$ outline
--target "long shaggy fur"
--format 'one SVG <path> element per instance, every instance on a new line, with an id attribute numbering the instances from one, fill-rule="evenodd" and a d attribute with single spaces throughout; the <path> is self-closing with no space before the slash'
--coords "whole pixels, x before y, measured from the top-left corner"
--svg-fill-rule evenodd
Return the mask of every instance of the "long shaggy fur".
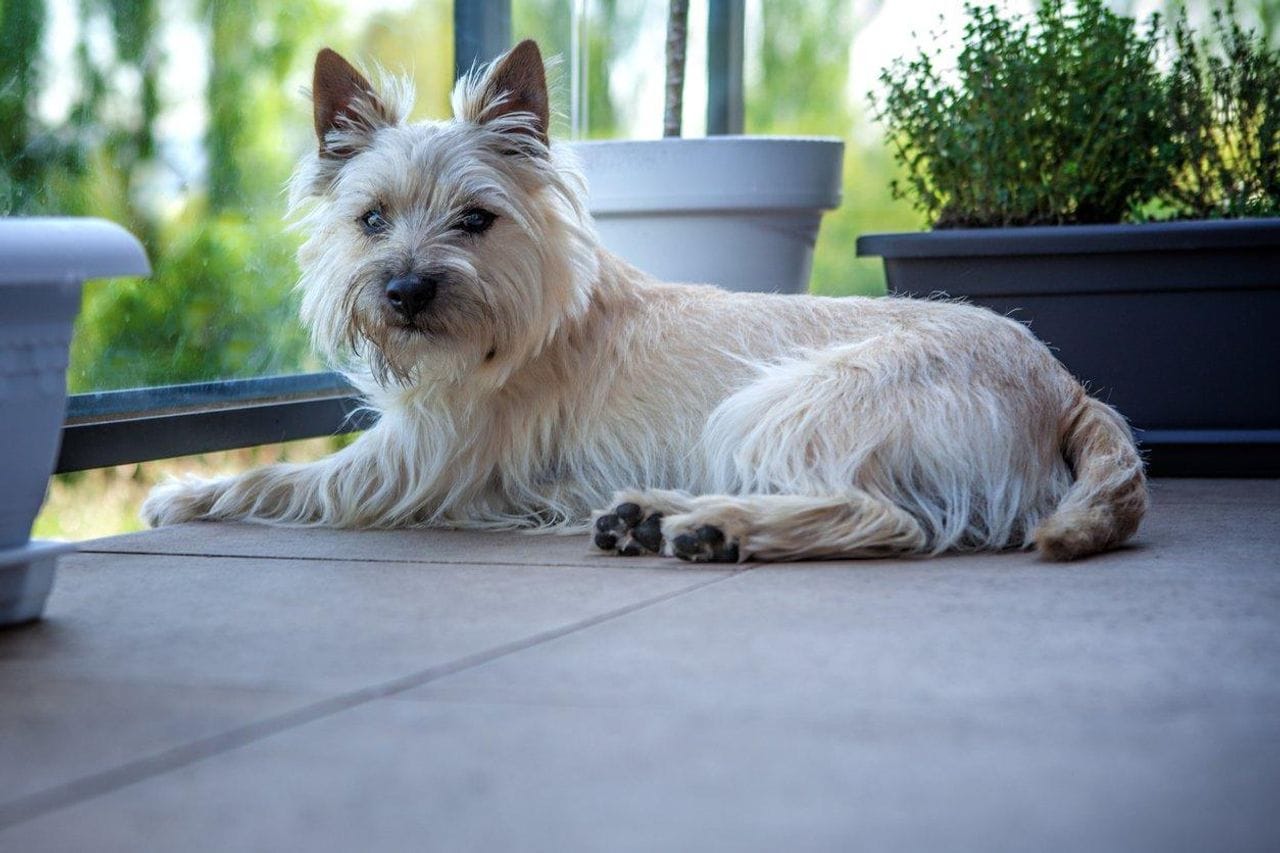
<path id="1" fill-rule="evenodd" d="M 1124 421 L 1083 389 L 1022 325 L 981 308 L 940 301 L 737 294 L 707 286 L 660 283 L 600 248 L 586 208 L 583 180 L 565 151 L 548 143 L 530 92 L 542 79 L 530 71 L 530 46 L 522 45 L 487 72 L 459 82 L 452 121 L 405 124 L 405 103 L 358 87 L 344 116 L 299 167 L 290 186 L 307 240 L 300 252 L 302 311 L 318 349 L 352 378 L 381 419 L 352 445 L 316 464 L 274 465 L 216 481 L 176 481 L 157 488 L 143 508 L 152 525 L 211 518 L 343 527 L 434 526 L 581 530 L 613 504 L 632 503 L 658 517 L 666 543 L 714 527 L 732 544 L 736 559 L 851 557 L 1035 546 L 1049 559 L 1072 559 L 1115 546 L 1134 533 L 1147 504 L 1142 466 Z M 442 282 L 432 307 L 409 326 L 396 320 L 383 295 L 389 276 L 426 273 Z M 462 236 L 451 225 L 463 210 L 477 206 L 498 215 L 488 233 Z M 378 240 L 361 232 L 356 220 L 373 207 L 385 211 L 395 226 Z"/>

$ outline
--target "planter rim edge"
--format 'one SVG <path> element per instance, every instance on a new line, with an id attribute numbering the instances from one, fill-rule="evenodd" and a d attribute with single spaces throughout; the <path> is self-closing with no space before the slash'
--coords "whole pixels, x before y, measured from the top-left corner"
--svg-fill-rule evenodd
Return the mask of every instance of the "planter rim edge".
<path id="1" fill-rule="evenodd" d="M 905 258 L 936 258 L 1014 255 L 1103 254 L 1170 250 L 1183 251 L 1211 248 L 1280 247 L 1280 218 L 1264 219 L 1196 220 L 1157 223 L 1015 227 L 865 234 L 856 239 L 856 255 L 860 257 Z"/>
<path id="2" fill-rule="evenodd" d="M 0 286 L 58 281 L 83 281 L 94 278 L 150 274 L 151 268 L 145 251 L 138 239 L 120 225 L 100 218 L 84 217 L 0 217 Z"/>
<path id="3" fill-rule="evenodd" d="M 557 140 L 554 144 L 571 147 L 602 148 L 609 147 L 613 148 L 626 146 L 667 147 L 685 147 L 722 146 L 728 144 L 742 146 L 777 147 L 780 143 L 794 145 L 818 145 L 843 148 L 845 140 L 837 136 L 816 134 L 810 135 L 732 134 L 695 137 L 668 137 L 633 139 L 611 139 Z"/>
<path id="4" fill-rule="evenodd" d="M 835 209 L 841 205 L 844 141 L 834 137 L 718 136 L 692 139 L 604 140 L 577 141 L 564 144 L 578 161 L 589 184 L 588 208 L 595 215 L 738 212 L 814 211 Z"/>

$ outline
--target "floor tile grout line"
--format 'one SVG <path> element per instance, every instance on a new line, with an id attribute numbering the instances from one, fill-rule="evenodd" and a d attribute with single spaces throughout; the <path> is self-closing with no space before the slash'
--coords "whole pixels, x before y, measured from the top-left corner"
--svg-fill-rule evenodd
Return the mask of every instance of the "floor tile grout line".
<path id="1" fill-rule="evenodd" d="M 0 804 L 0 831 L 58 810 L 182 768 L 287 731 L 381 699 L 387 698 L 461 672 L 684 596 L 742 575 L 763 564 L 755 564 L 675 590 L 564 625 L 539 632 L 380 684 L 355 690 L 184 744 Z"/>
<path id="2" fill-rule="evenodd" d="M 135 551 L 79 549 L 72 553 L 80 554 L 223 559 L 352 563 L 352 562 L 401 565 L 415 565 L 520 566 L 583 568 L 606 567 L 656 567 L 651 563 L 638 564 L 630 560 L 619 561 L 607 554 L 584 554 L 580 562 L 566 562 L 552 563 L 529 560 L 517 561 L 505 560 L 485 560 L 397 559 L 358 557 L 330 557 L 232 554 L 213 554 L 197 552 L 159 551 Z M 668 560 L 656 568 L 689 571 L 688 563 L 677 561 L 673 564 Z M 707 564 L 697 564 L 696 569 L 704 568 Z"/>

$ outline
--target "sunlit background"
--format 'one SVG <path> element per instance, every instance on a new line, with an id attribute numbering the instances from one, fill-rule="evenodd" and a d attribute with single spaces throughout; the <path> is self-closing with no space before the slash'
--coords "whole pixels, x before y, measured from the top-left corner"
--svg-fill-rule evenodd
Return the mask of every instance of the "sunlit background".
<path id="1" fill-rule="evenodd" d="M 330 0 L 0 0 L 0 214 L 98 215 L 123 223 L 145 242 L 156 272 L 148 279 L 90 283 L 73 346 L 69 379 L 72 392 L 317 370 L 296 320 L 294 252 L 299 236 L 286 228 L 282 186 L 297 156 L 313 143 L 309 105 L 299 91 L 308 83 L 314 51 L 327 44 L 363 64 L 412 76 L 418 90 L 415 118 L 444 118 L 453 75 L 452 0 L 390 0 L 341 4 Z M 823 219 L 811 288 L 826 295 L 883 293 L 880 263 L 853 258 L 858 233 L 922 228 L 922 216 L 887 189 L 896 167 L 867 113 L 881 67 L 924 46 L 957 42 L 965 10 L 958 0 L 749 0 L 746 5 L 745 125 L 750 134 L 825 134 L 845 138 L 844 206 Z M 538 39 L 547 54 L 557 55 L 555 134 L 560 138 L 643 138 L 660 136 L 666 4 L 633 0 L 513 0 L 513 34 Z M 78 538 L 134 528 L 137 504 L 148 485 L 166 471 L 228 469 L 290 453 L 304 457 L 329 450 L 331 441 L 267 449 L 59 476 L 35 534 Z M 707 2 L 690 2 L 685 134 L 705 132 Z M 1274 41 L 1280 26 L 1280 0 L 1239 0 L 1240 17 Z M 1175 7 L 1169 2 L 1114 0 L 1112 8 L 1140 18 Z M 1188 2 L 1191 20 L 1202 21 L 1219 2 Z M 1030 11 L 1032 0 L 1010 0 L 1010 10 Z"/>

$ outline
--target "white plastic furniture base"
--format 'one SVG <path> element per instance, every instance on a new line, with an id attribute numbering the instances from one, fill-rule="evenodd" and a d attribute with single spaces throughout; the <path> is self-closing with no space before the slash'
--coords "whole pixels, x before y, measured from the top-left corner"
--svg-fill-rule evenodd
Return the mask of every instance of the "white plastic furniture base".
<path id="1" fill-rule="evenodd" d="M 34 620 L 40 617 L 53 584 L 57 560 L 60 555 L 75 550 L 75 544 L 32 540 L 20 547 L 0 551 L 0 627 Z"/>

